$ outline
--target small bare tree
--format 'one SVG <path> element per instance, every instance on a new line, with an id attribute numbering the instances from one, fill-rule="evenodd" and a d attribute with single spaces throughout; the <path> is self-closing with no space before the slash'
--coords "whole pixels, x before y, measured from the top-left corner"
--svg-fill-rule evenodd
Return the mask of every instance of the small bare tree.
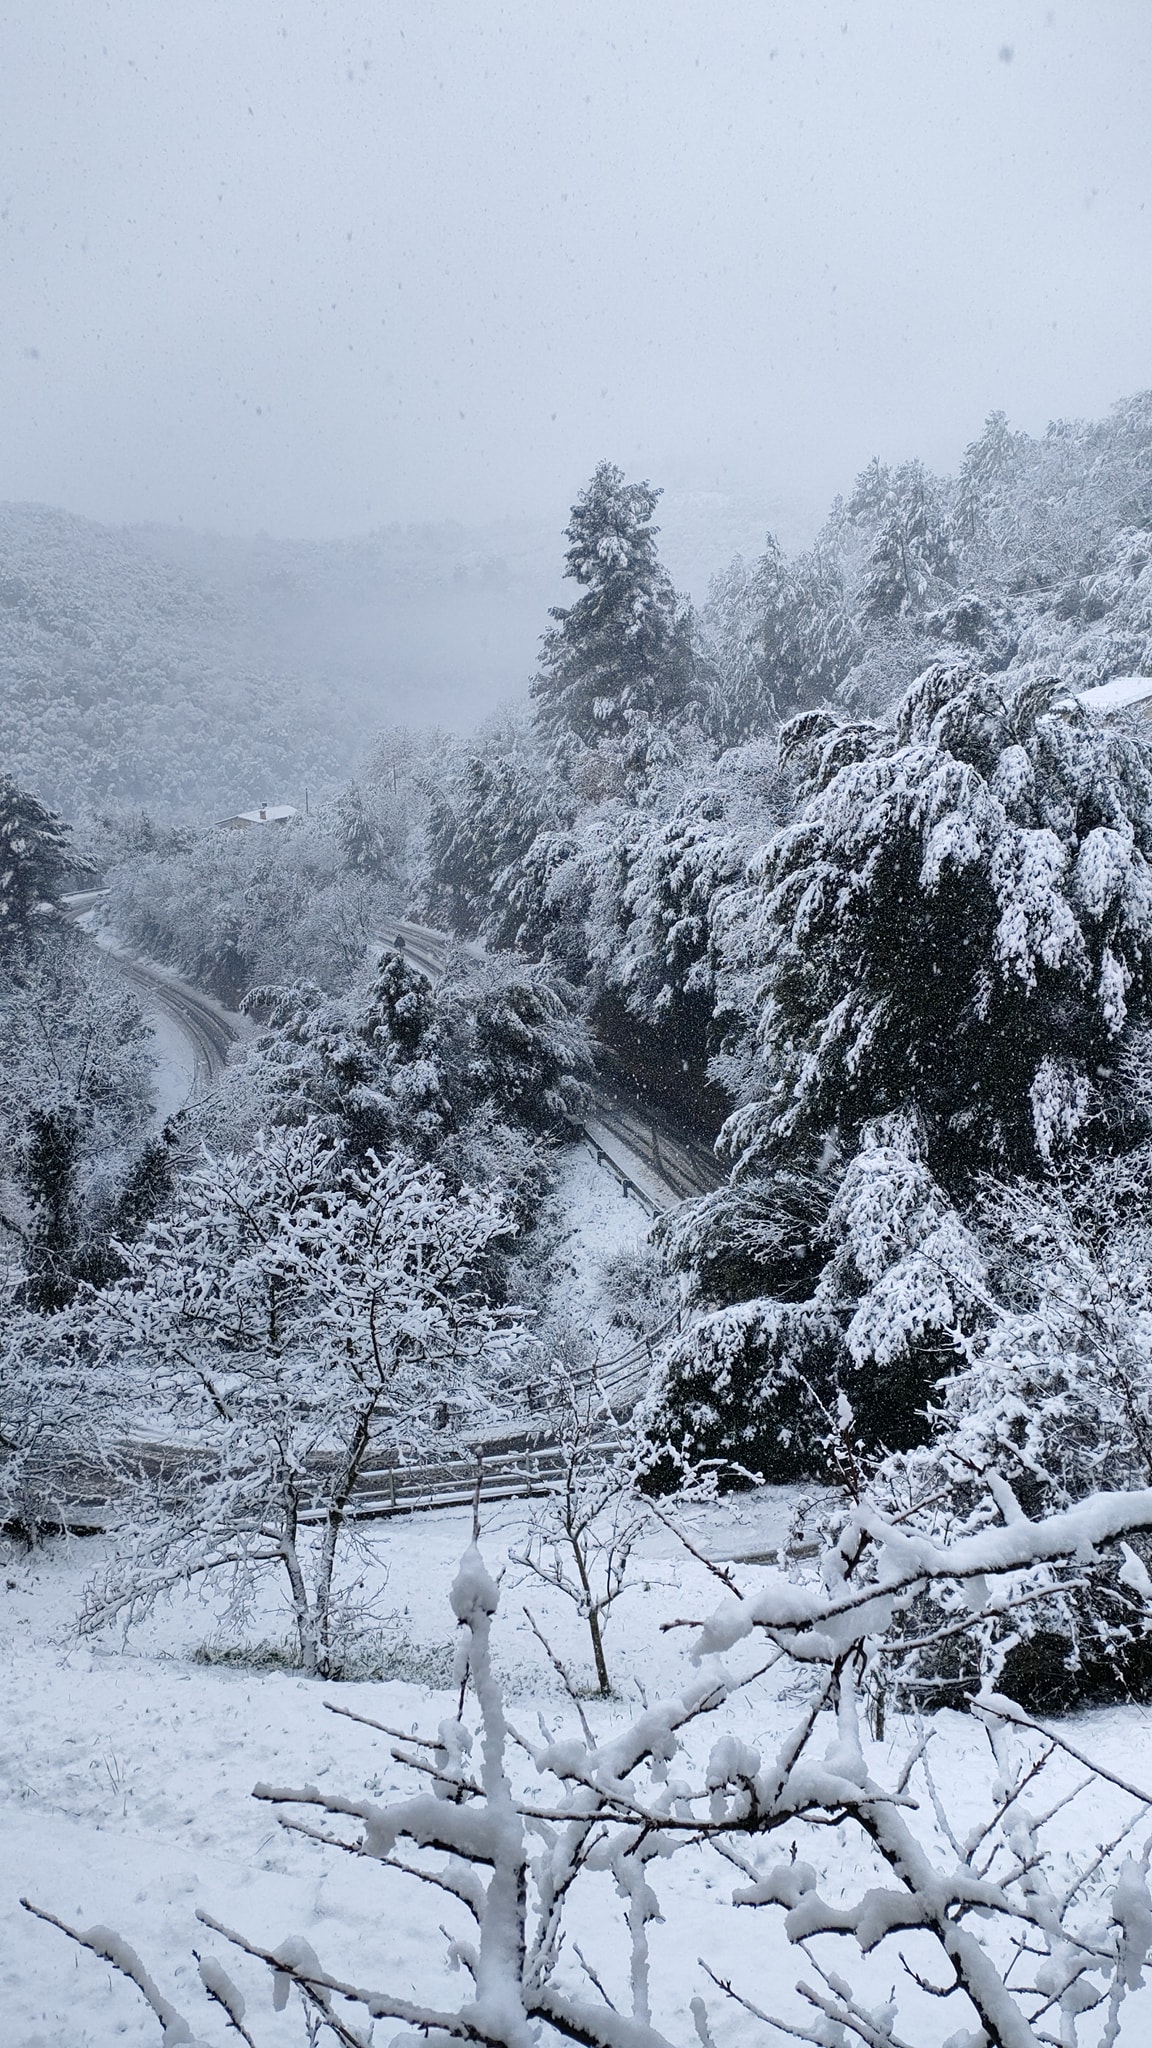
<path id="1" fill-rule="evenodd" d="M 633 1462 L 613 1414 L 596 1383 L 565 1380 L 559 1418 L 560 1473 L 554 1489 L 531 1516 L 525 1542 L 511 1560 L 573 1602 L 588 1628 L 599 1695 L 609 1697 L 611 1686 L 603 1639 L 612 1608 L 626 1588 L 634 1547 L 649 1518 L 635 1491 Z"/>

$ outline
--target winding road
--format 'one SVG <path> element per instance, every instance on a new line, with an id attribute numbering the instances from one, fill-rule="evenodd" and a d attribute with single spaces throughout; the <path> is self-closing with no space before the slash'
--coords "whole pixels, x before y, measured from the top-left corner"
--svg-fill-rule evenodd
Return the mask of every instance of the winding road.
<path id="1" fill-rule="evenodd" d="M 101 953 L 138 992 L 143 1010 L 159 1010 L 173 1023 L 193 1053 L 193 1075 L 188 1101 L 202 1097 L 220 1075 L 234 1045 L 245 1034 L 245 1021 L 172 973 L 110 941 L 106 933 L 91 934 Z M 95 890 L 63 899 L 73 920 L 80 923 L 104 894 Z"/>

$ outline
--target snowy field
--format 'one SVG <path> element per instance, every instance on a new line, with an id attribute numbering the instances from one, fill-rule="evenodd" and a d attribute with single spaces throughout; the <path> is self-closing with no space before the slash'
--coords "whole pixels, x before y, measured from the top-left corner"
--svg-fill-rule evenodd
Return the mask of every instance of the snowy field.
<path id="1" fill-rule="evenodd" d="M 455 1904 L 380 1868 L 286 1833 L 249 1793 L 258 1779 L 380 1795 L 414 1789 L 383 1737 L 325 1710 L 335 1700 L 403 1730 L 430 1731 L 456 1707 L 449 1681 L 454 1628 L 446 1594 L 469 1531 L 467 1514 L 450 1510 L 376 1526 L 370 1580 L 380 1608 L 376 1649 L 387 1679 L 343 1685 L 308 1683 L 287 1670 L 200 1662 L 226 1640 L 216 1608 L 193 1596 L 171 1606 L 129 1638 L 79 1642 L 73 1624 L 83 1583 L 99 1561 L 104 1539 L 71 1540 L 29 1556 L 10 1547 L 3 1558 L 0 1771 L 4 1843 L 0 1889 L 0 2035 L 7 2048 L 100 2048 L 158 2042 L 159 2027 L 130 1985 L 19 1908 L 21 1893 L 82 1927 L 105 1922 L 136 1947 L 164 1991 L 207 2042 L 224 2042 L 224 2023 L 199 1990 L 191 1951 L 223 1955 L 249 2000 L 248 2023 L 262 2048 L 303 2040 L 298 2013 L 275 2014 L 262 1967 L 232 1953 L 194 1920 L 197 1905 L 269 1946 L 303 1935 L 332 1969 L 412 1995 L 460 1997 L 443 1970 L 441 1923 L 454 1925 Z M 686 1852 L 655 1878 L 666 1920 L 652 1929 L 655 2023 L 676 2041 L 695 2041 L 688 2000 L 705 1990 L 717 2047 L 768 2038 L 763 2030 L 704 1981 L 698 1957 L 759 2002 L 780 2009 L 805 1961 L 784 1943 L 778 1915 L 732 1910 L 733 1871 L 711 1852 Z M 711 1612 L 723 1589 L 657 1524 L 606 1637 L 617 1698 L 585 1705 L 598 1734 L 691 1678 L 686 1632 L 660 1633 L 662 1620 Z M 579 1680 L 590 1678 L 586 1639 L 572 1609 L 507 1565 L 523 1536 L 528 1506 L 517 1503 L 485 1512 L 482 1545 L 491 1568 L 506 1568 L 495 1638 L 513 1726 L 562 1728 L 574 1713 L 521 1611 L 526 1602 Z M 717 1557 L 752 1553 L 782 1541 L 794 1498 L 787 1489 L 767 1489 L 735 1504 L 686 1512 L 693 1544 Z M 1083 1749 L 1129 1778 L 1152 1782 L 1152 1725 L 1145 1710 L 1111 1710 L 1063 1725 Z M 938 1784 L 959 1825 L 971 1819 L 989 1775 L 988 1747 L 968 1719 L 941 1715 Z M 768 1748 L 793 1721 L 804 1700 L 793 1669 L 789 1683 L 763 1679 L 742 1698 L 732 1726 Z M 578 1937 L 611 1992 L 624 1983 L 620 1906 L 607 1877 Z M 1067 1809 L 1066 1847 L 1083 1856 L 1116 1822 L 1108 1787 Z M 1152 1998 L 1144 1991 L 1125 2009 L 1124 2048 L 1152 2040 Z M 247 1629 L 250 1644 L 283 1639 L 288 1621 L 273 1594 Z M 939 2005 L 925 1997 L 917 2048 L 946 2039 Z M 908 1746 L 910 1726 L 892 1719 L 881 1747 L 889 1754 Z M 825 1937 L 829 1965 L 847 1968 L 849 1958 Z M 740 1564 L 738 1578 L 751 1591 L 760 1568 Z M 377 2044 L 394 2039 L 395 2021 L 376 2024 Z"/>

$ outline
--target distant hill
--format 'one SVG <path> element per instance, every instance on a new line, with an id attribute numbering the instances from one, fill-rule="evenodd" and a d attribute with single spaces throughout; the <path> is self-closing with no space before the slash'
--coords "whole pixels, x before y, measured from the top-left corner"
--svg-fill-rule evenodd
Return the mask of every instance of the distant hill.
<path id="1" fill-rule="evenodd" d="M 306 785 L 317 797 L 350 777 L 379 729 L 393 723 L 466 729 L 527 687 L 549 606 L 563 600 L 563 536 L 537 523 L 510 521 L 477 530 L 452 524 L 400 527 L 337 543 L 232 538 L 162 527 L 111 528 L 48 506 L 0 504 L 0 757 L 6 770 L 68 816 L 141 806 L 165 817 L 203 818 L 264 800 L 301 802 Z M 715 493 L 684 493 L 662 503 L 663 545 L 676 580 L 701 597 L 709 574 L 737 549 L 761 547 L 769 510 Z"/>

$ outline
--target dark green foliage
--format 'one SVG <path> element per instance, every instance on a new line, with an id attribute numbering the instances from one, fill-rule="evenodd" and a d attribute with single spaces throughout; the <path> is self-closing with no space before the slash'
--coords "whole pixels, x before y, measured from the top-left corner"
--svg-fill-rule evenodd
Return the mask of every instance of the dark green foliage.
<path id="1" fill-rule="evenodd" d="M 25 944 L 42 933 L 45 913 L 56 912 L 59 893 L 75 862 L 68 849 L 69 828 L 8 776 L 0 774 L 0 949 L 6 950 Z"/>
<path id="2" fill-rule="evenodd" d="M 528 958 L 547 961 L 571 986 L 583 987 L 590 971 L 588 919 L 595 879 L 576 834 L 569 829 L 539 829 L 525 853 L 500 871 L 493 880 L 490 910 L 484 926 L 485 934 Z"/>
<path id="3" fill-rule="evenodd" d="M 597 879 L 599 915 L 594 957 L 599 987 L 596 1020 L 600 1034 L 645 1088 L 677 1104 L 688 1120 L 707 1124 L 708 1059 L 715 1048 L 713 1025 L 716 1006 L 712 909 L 721 892 L 742 874 L 744 854 L 728 820 L 725 792 L 715 787 L 696 790 L 664 818 L 639 805 L 617 830 L 611 862 Z"/>
<path id="4" fill-rule="evenodd" d="M 410 1060 L 416 1057 L 432 1031 L 437 1013 L 435 992 L 426 975 L 409 963 L 402 951 L 391 951 L 384 954 L 370 987 L 363 1023 L 363 1037 L 387 1058 Z"/>
<path id="5" fill-rule="evenodd" d="M 540 1136 L 578 1136 L 587 1110 L 591 1063 L 583 1034 L 574 1019 L 571 1001 L 545 973 L 529 970 L 512 977 L 502 976 L 480 992 L 475 1011 L 473 1086 L 503 1120 Z"/>
<path id="6" fill-rule="evenodd" d="M 527 1135 L 552 1139 L 571 1136 L 581 1125 L 591 1064 L 585 1035 L 570 994 L 538 967 L 478 964 L 458 976 L 449 973 L 437 987 L 400 952 L 385 952 L 368 988 L 360 997 L 332 998 L 307 985 L 254 991 L 246 1005 L 266 1028 L 253 1069 L 274 1121 L 293 1123 L 316 1117 L 356 1160 L 399 1144 L 419 1158 L 443 1164 L 442 1147 L 479 1123 L 500 1123 Z"/>
<path id="7" fill-rule="evenodd" d="M 541 670 L 533 685 L 538 725 L 552 741 L 573 737 L 590 747 L 602 740 L 623 741 L 636 722 L 668 723 L 685 711 L 698 695 L 690 616 L 659 560 L 652 517 L 659 494 L 646 483 L 626 484 L 621 470 L 603 461 L 575 504 L 567 530 L 566 574 L 583 586 L 585 594 L 571 607 L 554 609 L 555 628 L 545 637 Z"/>
<path id="8" fill-rule="evenodd" d="M 147 1224 L 157 1217 L 167 1204 L 176 1184 L 178 1156 L 178 1132 L 173 1122 L 168 1122 L 160 1133 L 145 1140 L 131 1164 L 118 1194 L 111 1218 L 110 1237 L 132 1243 L 140 1236 Z"/>
<path id="9" fill-rule="evenodd" d="M 849 1137 L 870 1117 L 913 1104 L 923 1122 L 933 1167 L 949 1181 L 984 1166 L 1037 1172 L 1083 1118 L 1089 1089 L 1103 1084 L 1126 1031 L 1147 1014 L 1152 985 L 1152 768 L 1147 747 L 1127 731 L 1099 727 L 1052 683 L 1009 698 L 979 675 L 936 667 L 907 693 L 889 724 L 849 726 L 811 714 L 784 731 L 782 750 L 815 790 L 797 822 L 771 841 L 754 868 L 768 1001 L 760 1032 L 768 1095 L 740 1124 L 747 1156 L 837 1128 Z"/>
<path id="10" fill-rule="evenodd" d="M 829 1161 L 823 1172 L 786 1168 L 742 1177 L 666 1219 L 659 1230 L 669 1262 L 689 1276 L 689 1299 L 720 1305 L 689 1328 L 674 1345 L 660 1394 L 649 1403 L 645 1427 L 654 1446 L 671 1443 L 686 1460 L 717 1456 L 725 1444 L 734 1463 L 773 1479 L 804 1470 L 833 1478 L 883 1454 L 926 1442 L 935 1386 L 956 1364 L 959 1336 L 980 1321 L 986 1296 L 986 1276 L 980 1248 L 924 1164 L 922 1134 L 910 1119 L 892 1116 L 867 1127 L 859 1150 L 846 1166 Z"/>
<path id="11" fill-rule="evenodd" d="M 76 1183 L 81 1151 L 81 1119 L 74 1105 L 64 1104 L 48 1109 L 32 1109 L 28 1117 L 25 1141 L 14 1161 L 14 1176 L 27 1204 L 29 1222 L 24 1238 L 26 1279 L 21 1291 L 28 1306 L 40 1313 L 52 1313 L 72 1298 L 76 1283 L 74 1269 L 80 1230 L 80 1208 Z"/>
<path id="12" fill-rule="evenodd" d="M 668 1347 L 661 1378 L 649 1399 L 644 1417 L 650 1488 L 661 1492 L 675 1486 L 681 1474 L 714 1466 L 724 1487 L 743 1484 L 751 1477 L 781 1483 L 836 1470 L 837 1395 L 845 1361 L 841 1327 L 836 1317 L 820 1304 L 754 1301 L 709 1318 Z"/>
<path id="13" fill-rule="evenodd" d="M 673 1209 L 656 1227 L 654 1237 L 672 1270 L 691 1276 L 694 1297 L 709 1305 L 721 1306 L 767 1296 L 782 1301 L 807 1300 L 814 1292 L 828 1257 L 827 1220 L 834 1187 L 823 1176 L 782 1166 L 773 1173 L 728 1183 L 711 1194 Z"/>

